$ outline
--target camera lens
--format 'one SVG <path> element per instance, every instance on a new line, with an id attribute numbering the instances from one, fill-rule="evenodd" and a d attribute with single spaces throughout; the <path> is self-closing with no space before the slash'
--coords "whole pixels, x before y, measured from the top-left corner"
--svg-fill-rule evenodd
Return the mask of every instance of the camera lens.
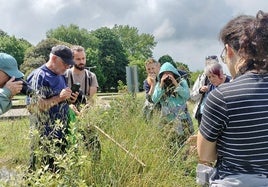
<path id="1" fill-rule="evenodd" d="M 172 85 L 172 79 L 171 81 L 170 77 L 167 77 L 164 81 L 166 87 L 168 87 Z"/>
<path id="2" fill-rule="evenodd" d="M 26 95 L 28 95 L 29 96 L 34 94 L 35 92 L 28 84 L 28 83 L 24 81 L 24 80 L 20 78 L 16 78 L 15 81 L 22 81 L 23 82 L 21 92 L 19 93 Z"/>

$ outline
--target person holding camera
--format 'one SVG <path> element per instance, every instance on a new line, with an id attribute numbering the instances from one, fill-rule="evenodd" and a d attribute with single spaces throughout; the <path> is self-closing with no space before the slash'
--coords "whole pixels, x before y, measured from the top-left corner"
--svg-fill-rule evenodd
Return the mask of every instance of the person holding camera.
<path id="1" fill-rule="evenodd" d="M 177 70 L 171 63 L 167 62 L 161 66 L 159 73 L 159 80 L 156 85 L 154 92 L 152 96 L 152 101 L 155 103 L 160 103 L 161 107 L 161 119 L 160 126 L 163 130 L 167 137 L 171 148 L 179 148 L 190 135 L 191 131 L 189 127 L 188 117 L 185 112 L 186 102 L 190 97 L 190 93 L 187 82 L 183 77 L 182 79 L 180 75 Z"/>
<path id="2" fill-rule="evenodd" d="M 233 80 L 229 83 L 220 85 L 208 95 L 204 109 L 202 118 L 197 137 L 197 149 L 200 160 L 206 162 L 216 162 L 212 174 L 208 180 L 209 186 L 214 187 L 218 186 L 225 187 L 261 187 L 268 186 L 268 132 L 267 124 L 268 110 L 268 27 L 268 13 L 259 10 L 255 17 L 247 15 L 241 15 L 234 18 L 225 25 L 220 32 L 220 39 L 223 44 L 223 50 L 221 56 L 223 63 L 227 65 Z"/>
<path id="3" fill-rule="evenodd" d="M 71 89 L 67 86 L 64 74 L 69 67 L 74 64 L 72 52 L 69 47 L 62 45 L 52 46 L 48 62 L 31 72 L 27 79 L 27 81 L 31 87 L 35 90 L 37 94 L 32 96 L 28 96 L 29 111 L 31 114 L 30 121 L 31 119 L 31 128 L 35 128 L 38 130 L 41 142 L 39 142 L 39 148 L 42 148 L 48 155 L 42 159 L 45 165 L 49 165 L 49 169 L 56 172 L 58 168 L 54 162 L 55 158 L 52 157 L 53 153 L 50 153 L 51 149 L 50 148 L 55 142 L 59 152 L 64 154 L 67 143 L 66 137 L 68 132 L 68 116 L 69 104 L 75 102 L 79 92 L 73 93 Z M 29 169 L 35 170 L 36 155 L 32 152 L 31 159 L 31 168 Z M 47 146 L 45 140 L 49 141 L 52 144 Z M 35 137 L 33 137 L 33 141 L 35 141 Z M 36 144 L 36 141 L 31 143 Z M 37 147 L 33 147 L 35 150 Z"/>
<path id="4" fill-rule="evenodd" d="M 0 53 L 0 115 L 3 114 L 9 110 L 12 106 L 12 99 L 16 94 L 20 93 L 23 85 L 23 81 L 16 81 L 15 79 L 21 78 L 25 75 L 20 71 L 19 72 L 18 67 L 16 59 L 10 55 L 5 53 Z"/>
<path id="5" fill-rule="evenodd" d="M 74 57 L 74 60 L 75 64 L 69 69 L 65 72 L 65 74 L 68 86 L 71 87 L 75 85 L 75 84 L 80 85 L 79 91 L 79 95 L 77 101 L 74 106 L 72 106 L 73 110 L 78 114 L 79 114 L 82 105 L 90 104 L 87 102 L 91 100 L 96 93 L 99 86 L 98 83 L 96 75 L 88 69 L 86 67 L 86 55 L 85 50 L 82 46 L 78 46 L 76 45 L 71 47 L 72 52 Z"/>
<path id="6" fill-rule="evenodd" d="M 79 89 L 79 95 L 76 102 L 70 105 L 71 109 L 75 112 L 72 122 L 78 123 L 77 116 L 81 115 L 81 110 L 87 108 L 85 107 L 90 106 L 92 100 L 97 91 L 98 87 L 99 87 L 96 75 L 88 69 L 86 67 L 86 56 L 85 49 L 81 46 L 75 45 L 71 47 L 73 55 L 75 64 L 69 69 L 65 73 L 65 77 L 67 81 L 68 86 L 74 89 Z M 84 129 L 79 129 L 79 132 L 82 136 L 86 147 L 93 153 L 92 156 L 93 160 L 98 161 L 101 157 L 101 146 L 99 138 L 94 129 L 90 125 Z"/>

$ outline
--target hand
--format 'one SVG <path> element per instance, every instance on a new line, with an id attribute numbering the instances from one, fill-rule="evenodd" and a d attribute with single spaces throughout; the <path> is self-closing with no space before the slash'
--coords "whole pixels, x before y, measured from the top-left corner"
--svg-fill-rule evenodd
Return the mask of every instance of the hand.
<path id="1" fill-rule="evenodd" d="M 64 88 L 66 89 L 62 89 L 62 90 L 59 95 L 59 96 L 61 100 L 65 100 L 70 99 L 72 94 L 72 90 L 68 87 Z"/>
<path id="2" fill-rule="evenodd" d="M 173 84 L 176 88 L 178 86 L 178 82 L 177 81 L 174 77 L 173 75 L 167 74 L 163 74 L 163 76 L 162 76 L 160 85 L 162 88 L 165 84 L 165 81 L 168 79 L 170 79 L 172 83 L 172 86 Z"/>
<path id="3" fill-rule="evenodd" d="M 165 80 L 170 76 L 167 74 L 163 74 L 163 76 L 161 78 L 160 83 L 160 87 L 163 88 L 165 84 Z"/>
<path id="4" fill-rule="evenodd" d="M 192 135 L 187 139 L 186 143 L 192 146 L 197 146 L 197 135 Z"/>
<path id="5" fill-rule="evenodd" d="M 68 106 L 74 111 L 76 115 L 80 115 L 80 113 L 76 107 L 75 105 L 71 104 Z"/>
<path id="6" fill-rule="evenodd" d="M 177 81 L 174 76 L 169 76 L 169 78 L 172 82 L 173 85 L 177 86 L 178 85 Z"/>
<path id="7" fill-rule="evenodd" d="M 208 86 L 202 86 L 199 90 L 200 93 L 206 93 L 208 90 Z"/>
<path id="8" fill-rule="evenodd" d="M 22 89 L 23 83 L 22 81 L 14 81 L 15 79 L 15 77 L 12 77 L 9 81 L 8 80 L 4 86 L 5 88 L 9 89 L 11 93 L 11 97 L 12 97 L 17 94 L 20 93 L 21 89 Z"/>
<path id="9" fill-rule="evenodd" d="M 155 85 L 156 81 L 156 75 L 154 74 L 150 74 L 147 79 L 149 85 L 151 86 Z"/>
<path id="10" fill-rule="evenodd" d="M 71 94 L 70 101 L 71 103 L 75 103 L 79 94 L 79 92 L 74 92 L 76 93 L 72 92 Z"/>

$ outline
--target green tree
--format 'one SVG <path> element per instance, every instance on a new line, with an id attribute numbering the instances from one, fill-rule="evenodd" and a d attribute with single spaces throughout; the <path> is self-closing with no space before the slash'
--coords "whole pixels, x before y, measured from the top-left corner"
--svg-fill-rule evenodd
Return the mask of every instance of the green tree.
<path id="1" fill-rule="evenodd" d="M 52 29 L 47 32 L 47 37 L 51 39 L 54 38 L 60 41 L 68 43 L 74 45 L 79 45 L 84 47 L 85 48 L 86 56 L 86 65 L 87 67 L 91 67 L 95 66 L 96 68 L 92 70 L 95 74 L 96 73 L 99 84 L 102 85 L 102 84 L 106 79 L 102 72 L 102 68 L 100 67 L 99 60 L 99 39 L 85 29 L 80 29 L 77 25 L 71 24 L 67 26 L 62 25 L 59 27 L 53 30 Z"/>
<path id="2" fill-rule="evenodd" d="M 171 56 L 167 55 L 164 55 L 160 57 L 158 61 L 162 66 L 165 62 L 169 62 L 177 68 L 176 64 Z"/>
<path id="3" fill-rule="evenodd" d="M 112 28 L 118 36 L 126 53 L 129 63 L 130 66 L 135 65 L 138 67 L 139 89 L 142 90 L 143 88 L 143 81 L 146 77 L 146 73 L 144 65 L 144 63 L 148 58 L 152 57 L 154 47 L 156 46 L 157 42 L 154 41 L 154 36 L 149 34 L 144 34 L 146 33 L 139 34 L 139 32 L 137 28 L 128 26 L 127 24 L 126 26 L 120 25 L 116 25 Z"/>
<path id="4" fill-rule="evenodd" d="M 99 85 L 102 91 L 110 91 L 111 88 L 117 89 L 117 84 L 119 80 L 123 81 L 125 84 L 126 80 L 126 72 L 125 68 L 128 64 L 128 62 L 126 54 L 118 37 L 119 36 L 114 33 L 114 31 L 106 27 L 102 27 L 102 28 L 96 30 L 92 32 L 93 35 L 99 39 L 99 51 L 98 56 L 99 54 L 98 63 L 98 71 L 102 72 L 103 76 L 101 80 L 98 73 L 98 77 Z"/>
<path id="5" fill-rule="evenodd" d="M 44 40 L 43 40 L 40 42 L 34 47 L 33 47 L 26 51 L 25 56 L 24 62 L 21 66 L 21 70 L 24 72 L 26 77 L 28 76 L 30 72 L 39 67 L 45 63 L 49 60 L 49 55 L 52 47 L 59 44 L 70 46 L 70 44 L 63 42 L 60 41 L 53 38 L 49 38 Z"/>
<path id="6" fill-rule="evenodd" d="M 8 36 L 8 34 L 2 30 L 0 28 L 0 37 Z"/>
<path id="7" fill-rule="evenodd" d="M 153 35 L 145 34 L 146 33 L 139 34 L 139 32 L 137 28 L 128 26 L 127 24 L 126 26 L 120 25 L 114 25 L 113 29 L 117 35 L 118 35 L 123 47 L 126 52 L 127 56 L 130 61 L 140 59 L 144 61 L 148 58 L 152 56 L 153 52 L 152 51 L 155 46 L 156 46 L 156 42 L 154 41 L 154 37 Z"/>
<path id="8" fill-rule="evenodd" d="M 181 62 L 175 62 L 177 69 L 188 72 L 189 74 L 190 72 L 188 65 Z"/>
<path id="9" fill-rule="evenodd" d="M 61 41 L 72 44 L 73 45 L 80 45 L 84 47 L 85 49 L 90 48 L 96 49 L 98 46 L 98 39 L 93 36 L 95 35 L 91 35 L 89 31 L 83 28 L 80 29 L 77 25 L 71 24 L 68 26 L 66 26 L 62 25 L 55 29 L 48 30 L 46 34 L 47 38 L 54 38 L 60 41 Z"/>
<path id="10" fill-rule="evenodd" d="M 8 36 L 6 33 L 2 32 L 0 34 L 0 51 L 3 52 L 7 53 L 13 56 L 17 61 L 19 67 L 23 62 L 25 51 L 32 46 L 29 42 L 23 39 L 18 39 L 14 36 Z"/>
<path id="11" fill-rule="evenodd" d="M 190 80 L 192 86 L 196 80 L 197 79 L 199 75 L 203 73 L 203 71 L 199 70 L 198 71 L 192 72 L 191 73 Z"/>

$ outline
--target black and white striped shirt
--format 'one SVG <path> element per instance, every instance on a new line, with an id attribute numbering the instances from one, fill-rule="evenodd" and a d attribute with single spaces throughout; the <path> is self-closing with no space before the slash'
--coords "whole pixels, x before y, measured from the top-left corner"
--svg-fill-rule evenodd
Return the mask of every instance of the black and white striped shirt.
<path id="1" fill-rule="evenodd" d="M 219 163 L 218 168 L 220 176 L 245 173 L 248 174 L 264 174 L 268 175 L 268 75 L 262 75 L 250 73 L 247 73 L 237 78 L 232 82 L 221 85 L 210 93 L 206 102 L 200 128 L 201 133 L 207 140 L 212 142 L 217 141 L 217 148 Z"/>

